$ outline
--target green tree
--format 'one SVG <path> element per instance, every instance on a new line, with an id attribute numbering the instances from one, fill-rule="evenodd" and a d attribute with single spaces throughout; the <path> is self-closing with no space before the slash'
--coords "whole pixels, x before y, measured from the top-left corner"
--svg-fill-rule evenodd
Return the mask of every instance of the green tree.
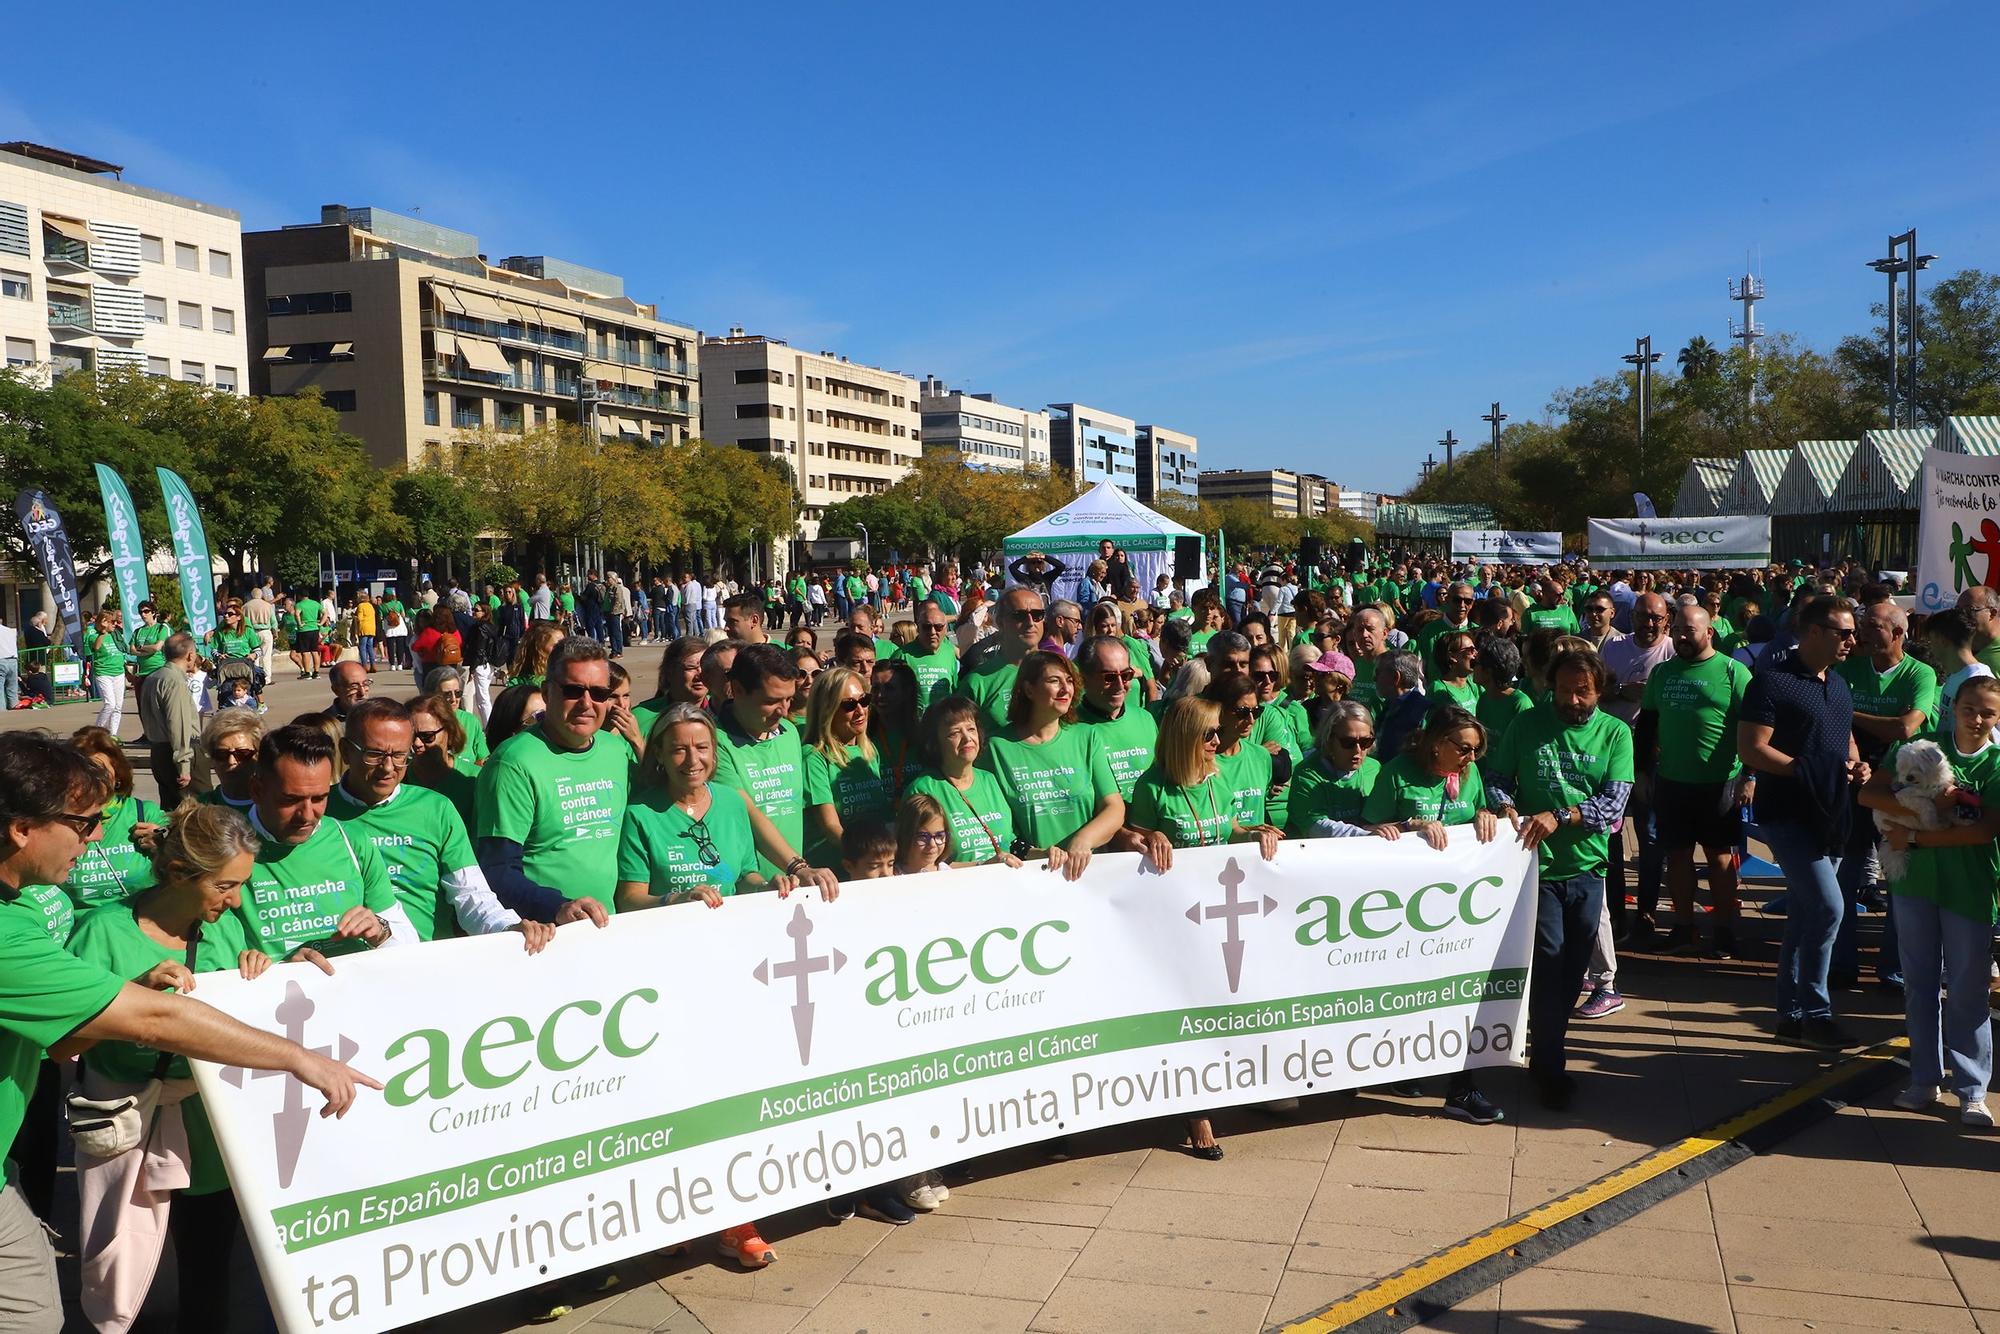
<path id="1" fill-rule="evenodd" d="M 1679 352 L 1676 359 L 1680 374 L 1686 380 L 1699 380 L 1717 373 L 1721 367 L 1723 354 L 1703 335 L 1695 335 Z"/>
<path id="2" fill-rule="evenodd" d="M 1968 268 L 1934 284 L 1920 296 L 1915 399 L 1920 420 L 1933 426 L 1954 415 L 1987 415 L 2000 413 L 2000 276 Z M 1836 351 L 1837 363 L 1850 379 L 1853 392 L 1875 409 L 1874 425 L 1886 421 L 1888 369 L 1886 307 L 1879 302 L 1871 308 L 1877 322 L 1871 333 L 1844 338 Z"/>
<path id="3" fill-rule="evenodd" d="M 439 557 L 466 553 L 475 537 L 490 524 L 485 498 L 466 480 L 453 476 L 435 463 L 392 475 L 389 485 L 392 510 L 403 531 L 406 546 L 428 570 Z"/>

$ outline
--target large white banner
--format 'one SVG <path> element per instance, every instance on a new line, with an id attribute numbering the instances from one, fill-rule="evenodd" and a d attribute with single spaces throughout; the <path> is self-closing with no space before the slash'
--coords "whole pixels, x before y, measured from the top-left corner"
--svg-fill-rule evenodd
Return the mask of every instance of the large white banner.
<path id="1" fill-rule="evenodd" d="M 1451 558 L 1487 564 L 1555 564 L 1562 560 L 1562 534 L 1558 531 L 1483 530 L 1454 530 L 1451 535 Z"/>
<path id="2" fill-rule="evenodd" d="M 1180 852 L 1165 875 L 1129 855 L 1099 856 L 1075 884 L 1038 869 L 983 868 L 848 885 L 835 903 L 766 894 L 619 916 L 608 929 L 568 926 L 541 956 L 527 958 L 511 933 L 338 960 L 334 977 L 291 964 L 254 981 L 204 974 L 197 995 L 240 1018 L 340 1056 L 387 1083 L 339 1121 L 318 1117 L 317 1098 L 291 1077 L 197 1064 L 197 1074 L 271 1299 L 285 1332 L 382 1330 L 885 1181 L 1073 1131 L 1521 1060 L 1535 913 L 1535 860 L 1508 840 L 1481 846 L 1463 828 L 1441 853 L 1417 839 L 1286 842 L 1272 864 L 1242 845 Z"/>
<path id="3" fill-rule="evenodd" d="M 1618 569 L 1740 568 L 1768 565 L 1771 551 L 1769 516 L 1711 516 L 1695 518 L 1589 518 L 1588 523 L 1588 556 L 1597 566 Z"/>
<path id="4" fill-rule="evenodd" d="M 1979 585 L 2000 588 L 2000 457 L 1970 456 L 1932 449 L 1926 451 L 1921 476 L 1920 533 L 1914 593 L 1916 611 L 1927 613 L 1953 607 L 1963 589 Z"/>

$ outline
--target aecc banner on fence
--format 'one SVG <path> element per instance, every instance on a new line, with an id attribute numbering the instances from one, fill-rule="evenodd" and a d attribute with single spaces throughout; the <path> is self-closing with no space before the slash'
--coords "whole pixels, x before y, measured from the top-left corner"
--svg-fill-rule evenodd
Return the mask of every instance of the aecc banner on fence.
<path id="1" fill-rule="evenodd" d="M 1614 569 L 1665 569 L 1754 567 L 1769 564 L 1771 549 L 1769 516 L 1713 516 L 1683 519 L 1649 518 L 1588 519 L 1588 552 L 1593 564 Z"/>
<path id="2" fill-rule="evenodd" d="M 1286 842 L 1273 864 L 1243 846 L 1181 851 L 1165 875 L 1128 856 L 1099 856 L 1075 884 L 1044 872 L 985 868 L 847 885 L 837 902 L 759 895 L 619 916 L 607 930 L 573 925 L 533 959 L 512 933 L 337 960 L 335 977 L 292 964 L 254 981 L 204 974 L 197 995 L 246 1021 L 338 1055 L 386 1083 L 339 1122 L 317 1116 L 317 1099 L 292 1078 L 198 1064 L 197 1074 L 274 1307 L 285 1330 L 382 1330 L 863 1187 L 1066 1132 L 1519 1060 L 1534 923 L 1534 859 L 1509 841 L 1480 846 L 1463 830 L 1442 853 L 1415 839 Z"/>
<path id="3" fill-rule="evenodd" d="M 1920 532 L 1915 587 L 1915 610 L 1927 613 L 1954 607 L 1962 590 L 1981 584 L 2000 589 L 2000 458 L 1965 455 L 1932 449 L 1925 452 L 1921 477 Z"/>
<path id="4" fill-rule="evenodd" d="M 1557 531 L 1474 530 L 1454 530 L 1451 535 L 1451 559 L 1488 564 L 1555 564 L 1562 560 L 1562 534 Z"/>

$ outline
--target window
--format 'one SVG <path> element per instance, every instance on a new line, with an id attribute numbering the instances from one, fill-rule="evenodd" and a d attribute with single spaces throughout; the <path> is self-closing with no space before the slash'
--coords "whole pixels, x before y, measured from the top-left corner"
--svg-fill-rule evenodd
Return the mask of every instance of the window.
<path id="1" fill-rule="evenodd" d="M 167 307 L 165 297 L 144 296 L 144 311 L 146 322 L 163 325 L 167 323 Z"/>
<path id="2" fill-rule="evenodd" d="M 523 430 L 524 422 L 523 406 L 515 403 L 500 402 L 496 406 L 496 423 L 500 430 L 513 433 L 519 433 Z"/>
<path id="3" fill-rule="evenodd" d="M 148 356 L 146 360 L 146 373 L 150 376 L 161 378 L 171 378 L 171 364 L 168 358 L 152 356 Z"/>
<path id="4" fill-rule="evenodd" d="M 893 406 L 901 408 L 905 406 L 905 401 L 902 395 L 892 395 Z"/>
<path id="5" fill-rule="evenodd" d="M 426 426 L 434 427 L 439 425 L 439 405 L 437 392 L 427 390 L 423 395 L 423 421 Z"/>
<path id="6" fill-rule="evenodd" d="M 330 292 L 300 293 L 267 297 L 267 314 L 273 316 L 351 312 L 351 292 Z"/>
<path id="7" fill-rule="evenodd" d="M 229 252 L 211 249 L 208 253 L 209 273 L 213 276 L 228 278 L 233 276 L 233 258 Z"/>
<path id="8" fill-rule="evenodd" d="M 789 387 L 796 387 L 796 382 L 795 375 L 788 372 L 785 376 L 785 384 Z M 777 375 L 774 373 L 772 379 L 772 383 L 778 383 Z"/>
<path id="9" fill-rule="evenodd" d="M 233 393 L 237 391 L 238 387 L 237 370 L 232 367 L 226 367 L 218 365 L 215 369 L 214 376 L 214 385 L 217 389 Z"/>
<path id="10" fill-rule="evenodd" d="M 768 383 L 782 386 L 784 380 L 783 373 L 778 370 L 752 369 L 740 369 L 735 372 L 735 384 L 757 384 Z"/>
<path id="11" fill-rule="evenodd" d="M 181 301 L 178 305 L 178 321 L 179 327 L 191 329 L 202 329 L 201 310 L 198 304 Z"/>
<path id="12" fill-rule="evenodd" d="M 211 308 L 210 328 L 217 333 L 233 334 L 235 330 L 233 311 L 221 308 Z"/>
<path id="13" fill-rule="evenodd" d="M 331 390 L 323 392 L 322 401 L 325 406 L 337 412 L 345 413 L 356 411 L 356 391 L 351 390 Z"/>
<path id="14" fill-rule="evenodd" d="M 30 366 L 36 363 L 35 346 L 32 340 L 10 337 L 5 339 L 5 353 L 6 365 L 11 367 Z"/>
<path id="15" fill-rule="evenodd" d="M 32 300 L 32 288 L 30 274 L 8 270 L 0 270 L 0 297 L 23 300 Z"/>
<path id="16" fill-rule="evenodd" d="M 182 381 L 193 383 L 205 383 L 205 368 L 201 362 L 182 361 L 180 365 L 180 377 Z"/>
<path id="17" fill-rule="evenodd" d="M 196 272 L 200 271 L 199 249 L 195 245 L 184 243 L 175 243 L 176 267 L 181 270 Z"/>
<path id="18" fill-rule="evenodd" d="M 455 396 L 453 398 L 453 424 L 456 429 L 480 429 L 484 424 L 482 400 L 476 397 Z"/>
<path id="19" fill-rule="evenodd" d="M 161 237 L 142 234 L 139 239 L 141 260 L 156 263 L 164 263 L 164 243 Z"/>

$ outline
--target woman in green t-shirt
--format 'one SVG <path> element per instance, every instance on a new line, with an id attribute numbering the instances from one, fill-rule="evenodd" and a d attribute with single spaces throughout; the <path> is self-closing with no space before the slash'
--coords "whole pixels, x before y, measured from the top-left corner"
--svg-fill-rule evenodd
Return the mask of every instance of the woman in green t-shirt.
<path id="1" fill-rule="evenodd" d="M 1220 739 L 1217 757 L 1223 785 L 1239 822 L 1251 826 L 1267 823 L 1267 801 L 1279 766 L 1288 782 L 1290 773 L 1290 755 L 1281 749 L 1276 755 L 1252 737 L 1262 719 L 1263 707 L 1259 702 L 1256 687 L 1241 677 L 1225 677 L 1212 684 L 1202 695 L 1218 704 Z"/>
<path id="2" fill-rule="evenodd" d="M 131 652 L 136 658 L 134 669 L 135 679 L 142 680 L 165 663 L 163 643 L 172 635 L 171 627 L 162 621 L 154 604 L 149 601 L 141 603 L 138 609 L 142 623 L 131 634 Z"/>
<path id="3" fill-rule="evenodd" d="M 1249 664 L 1251 679 L 1261 711 L 1251 735 L 1251 741 L 1264 747 L 1287 777 L 1274 781 L 1267 795 L 1266 820 L 1281 829 L 1286 823 L 1291 778 L 1303 756 L 1312 732 L 1304 706 L 1289 695 L 1286 657 L 1274 647 L 1253 647 Z M 1281 750 L 1286 758 L 1281 762 L 1276 759 Z"/>
<path id="4" fill-rule="evenodd" d="M 410 702 L 413 731 L 411 763 L 405 780 L 446 797 L 458 812 L 469 831 L 473 827 L 478 770 L 460 765 L 458 758 L 470 743 L 461 715 L 448 698 L 438 694 L 426 694 Z"/>
<path id="5" fill-rule="evenodd" d="M 1018 836 L 1011 850 L 1023 857 L 1046 851 L 1048 868 L 1073 881 L 1082 875 L 1093 851 L 1109 842 L 1124 825 L 1125 804 L 1095 728 L 1074 726 L 1081 684 L 1076 665 L 1060 653 L 1038 650 L 1024 656 L 1008 705 L 1008 726 L 992 737 L 983 763 L 995 774 L 1009 802 Z"/>
<path id="6" fill-rule="evenodd" d="M 923 750 L 932 770 L 912 780 L 904 797 L 926 796 L 937 802 L 945 816 L 951 835 L 947 856 L 953 865 L 967 866 L 998 861 L 1019 868 L 1021 861 L 1011 850 L 1016 835 L 1011 808 L 994 774 L 978 764 L 983 746 L 978 706 L 962 695 L 945 695 L 932 705 L 921 722 Z"/>
<path id="7" fill-rule="evenodd" d="M 1907 853 L 1904 877 L 1888 882 L 1903 971 L 1910 1064 L 1910 1086 L 1894 1100 L 1899 1107 L 1921 1111 L 1935 1103 L 1948 1074 L 1963 1124 L 1988 1129 L 1995 1120 L 1985 1101 L 1994 1063 L 1987 991 L 2000 862 L 2000 747 L 1993 730 L 2000 722 L 2000 680 L 1990 676 L 1966 679 L 1956 692 L 1949 726 L 1932 736 L 1951 768 L 1955 784 L 1935 802 L 1943 828 L 1914 830 L 1899 821 L 1885 833 L 1890 847 Z M 1908 742 L 1892 747 L 1860 793 L 1861 804 L 1898 818 L 1911 814 L 1895 795 L 1896 757 Z"/>
<path id="8" fill-rule="evenodd" d="M 908 662 L 897 659 L 878 659 L 872 667 L 870 705 L 866 728 L 878 754 L 880 772 L 893 809 L 910 782 L 923 770 L 919 717 L 922 689 L 915 671 Z"/>
<path id="9" fill-rule="evenodd" d="M 858 672 L 838 666 L 824 670 L 812 688 L 803 743 L 808 858 L 824 865 L 838 864 L 844 828 L 858 821 L 885 826 L 892 821 L 895 802 L 883 774 L 880 753 L 868 733 L 872 699 L 869 680 Z"/>
<path id="10" fill-rule="evenodd" d="M 1365 705 L 1343 700 L 1330 705 L 1322 718 L 1313 749 L 1303 760 L 1293 776 L 1285 832 L 1292 837 L 1347 837 L 1371 835 L 1374 831 L 1364 823 L 1362 810 L 1382 770 L 1378 759 L 1371 753 L 1375 740 L 1373 720 Z"/>
<path id="11" fill-rule="evenodd" d="M 184 1137 L 189 1184 L 172 1194 L 165 1230 L 149 1242 L 121 1227 L 147 1165 L 145 1148 L 107 1160 L 76 1152 L 83 1250 L 81 1296 L 83 1315 L 95 1328 L 123 1328 L 137 1316 L 168 1232 L 177 1252 L 182 1329 L 227 1329 L 231 1286 L 220 1278 L 227 1273 L 239 1215 L 219 1151 L 184 1058 L 175 1057 L 162 1068 L 160 1052 L 133 1043 L 108 1041 L 93 1045 L 81 1056 L 81 1092 L 92 1098 L 114 1098 L 135 1092 L 156 1076 L 165 1078 L 148 1141 L 156 1152 Z M 92 913 L 69 944 L 72 954 L 154 990 L 192 992 L 196 973 L 242 969 L 245 976 L 257 977 L 270 963 L 261 952 L 247 951 L 235 913 L 259 843 L 246 818 L 224 807 L 187 803 L 177 811 L 154 854 L 158 881 L 126 906 Z"/>
<path id="12" fill-rule="evenodd" d="M 71 744 L 90 758 L 111 784 L 113 795 L 103 809 L 100 839 L 88 844 L 62 887 L 75 907 L 79 922 L 88 912 L 124 902 L 155 883 L 152 856 L 155 839 L 167 823 L 167 814 L 157 805 L 134 796 L 134 771 L 115 735 L 91 725 L 71 734 Z"/>
<path id="13" fill-rule="evenodd" d="M 711 783 L 716 767 L 717 740 L 713 718 L 700 708 L 680 703 L 669 708 L 654 724 L 625 815 L 618 852 L 617 908 L 621 913 L 698 899 L 712 909 L 737 893 L 773 889 L 785 895 L 800 884 L 813 884 L 827 902 L 837 898 L 838 886 L 832 871 L 811 869 L 764 814 L 737 789 Z M 768 882 L 757 870 L 759 851 L 773 864 L 791 869 Z"/>
<path id="14" fill-rule="evenodd" d="M 1471 679 L 1477 656 L 1475 635 L 1469 630 L 1445 631 L 1437 637 L 1433 645 L 1436 674 L 1428 693 L 1432 700 L 1449 701 L 1468 711 L 1476 711 L 1482 692 L 1480 686 Z"/>
<path id="15" fill-rule="evenodd" d="M 100 702 L 95 724 L 116 735 L 122 723 L 122 713 L 127 683 L 127 651 L 119 634 L 120 616 L 116 611 L 99 611 L 93 625 L 85 629 L 83 639 L 86 658 L 91 668 L 92 688 Z"/>

